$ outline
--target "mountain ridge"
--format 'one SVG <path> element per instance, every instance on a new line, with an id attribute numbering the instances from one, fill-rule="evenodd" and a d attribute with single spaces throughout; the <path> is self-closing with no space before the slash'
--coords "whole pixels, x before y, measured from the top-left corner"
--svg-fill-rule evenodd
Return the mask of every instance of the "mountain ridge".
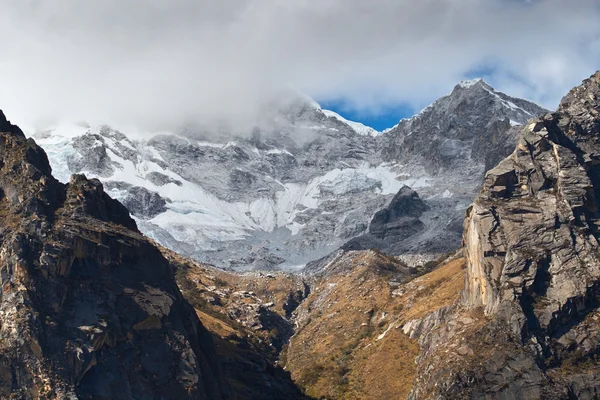
<path id="1" fill-rule="evenodd" d="M 249 396 L 305 398 L 289 377 L 311 397 L 387 399 L 396 395 L 413 399 L 467 398 L 592 399 L 600 395 L 600 300 L 600 70 L 565 96 L 556 112 L 543 114 L 520 126 L 511 153 L 484 174 L 483 186 L 466 184 L 465 199 L 475 187 L 478 192 L 463 221 L 462 247 L 431 262 L 409 261 L 376 250 L 341 250 L 310 274 L 263 272 L 232 273 L 191 261 L 146 239 L 137 227 L 144 219 L 131 217 L 126 207 L 106 194 L 100 181 L 74 173 L 67 184 L 55 180 L 46 152 L 0 114 L 0 257 L 3 283 L 0 304 L 0 395 L 22 398 L 52 397 L 105 398 L 224 398 Z M 449 150 L 443 140 L 433 140 L 425 152 L 401 153 L 407 159 L 443 158 L 466 143 L 474 150 L 479 139 L 513 137 L 515 128 L 495 113 L 507 110 L 527 115 L 496 98 L 491 114 L 470 114 L 460 121 L 433 107 L 421 115 L 442 116 L 438 130 L 426 130 L 432 119 L 415 119 L 416 129 L 400 139 L 405 149 L 418 149 L 428 132 L 458 142 Z M 371 218 L 365 230 L 375 237 L 405 245 L 405 224 L 437 233 L 428 239 L 446 241 L 439 224 L 431 224 L 442 203 L 452 207 L 455 194 L 426 197 L 404 185 Z M 138 145 L 119 132 L 109 129 L 74 138 L 78 151 L 87 151 L 99 173 L 119 171 L 119 160 L 141 157 Z M 140 209 L 145 212 L 164 207 L 169 203 L 124 181 L 107 180 L 106 185 L 153 205 Z M 247 158 L 247 143 L 221 146 L 207 145 L 203 156 L 221 156 L 224 149 L 239 163 Z M 341 186 L 325 180 L 324 193 L 356 201 L 356 177 Z M 468 159 L 449 158 L 450 165 L 468 165 L 469 173 L 486 170 L 488 155 L 476 154 Z M 160 186 L 185 187 L 185 177 L 144 172 Z M 482 98 L 461 95 L 446 102 L 448 114 L 479 102 Z M 449 178 L 447 166 L 431 165 L 436 185 Z M 288 158 L 284 152 L 269 153 L 268 139 L 255 138 L 258 152 Z M 186 142 L 162 138 L 157 142 L 185 149 Z M 173 154 L 151 152 L 158 167 Z M 407 232 L 417 246 L 423 235 Z M 258 252 L 278 263 L 264 246 Z M 308 143 L 313 152 L 328 142 Z M 476 82 L 464 89 L 488 90 Z M 466 126 L 482 127 L 483 133 L 469 131 Z M 89 161 L 75 156 L 74 162 Z"/>
<path id="2" fill-rule="evenodd" d="M 512 153 L 487 172 L 484 184 L 464 217 L 463 246 L 457 251 L 428 264 L 406 263 L 373 250 L 351 250 L 335 253 L 311 273 L 314 280 L 312 292 L 297 310 L 297 328 L 285 355 L 293 379 L 315 397 L 386 399 L 396 397 L 412 399 L 502 398 L 535 399 L 596 399 L 600 394 L 598 379 L 600 368 L 600 315 L 598 288 L 600 269 L 598 226 L 600 222 L 598 167 L 600 163 L 600 75 L 599 71 L 567 94 L 556 112 L 543 114 L 522 127 Z"/>
<path id="3" fill-rule="evenodd" d="M 452 94 L 435 103 L 435 114 L 430 107 L 410 121 L 417 129 L 410 137 L 404 128 L 376 136 L 357 134 L 352 127 L 335 117 L 327 116 L 315 102 L 301 99 L 285 103 L 274 110 L 273 131 L 256 129 L 251 136 L 208 142 L 203 134 L 187 136 L 164 134 L 147 139 L 132 139 L 110 127 L 80 128 L 81 133 L 42 132 L 35 137 L 47 150 L 56 171 L 65 179 L 74 171 L 100 178 L 111 194 L 131 209 L 142 231 L 173 250 L 209 263 L 241 270 L 257 268 L 294 270 L 337 249 L 349 240 L 366 232 L 370 220 L 405 184 L 417 191 L 433 207 L 424 217 L 425 229 L 397 248 L 409 257 L 435 258 L 460 244 L 460 220 L 480 184 L 483 172 L 504 151 L 495 151 L 513 138 L 509 116 L 524 123 L 530 116 L 526 110 L 510 106 L 520 101 L 491 90 L 482 82 L 467 88 L 455 89 Z M 437 229 L 445 239 L 433 241 L 431 236 Z M 481 130 L 487 132 L 476 139 L 469 132 Z M 452 117 L 458 107 L 465 110 L 459 118 Z M 439 121 L 455 129 L 436 128 Z M 429 146 L 422 143 L 430 136 L 435 138 Z M 496 142 L 490 146 L 484 145 L 488 140 Z"/>
<path id="4" fill-rule="evenodd" d="M 417 383 L 411 398 L 494 396 L 555 399 L 562 398 L 592 399 L 598 396 L 597 374 L 598 312 L 596 287 L 600 278 L 598 252 L 598 136 L 600 132 L 600 70 L 565 96 L 556 112 L 536 118 L 523 128 L 515 151 L 486 174 L 484 187 L 467 213 L 464 237 L 467 279 L 461 300 L 452 307 L 406 325 L 405 330 L 411 337 L 418 337 L 423 353 L 418 359 Z M 472 318 L 469 326 L 450 325 L 446 322 L 466 317 Z M 464 353 L 459 349 L 461 337 L 466 337 Z M 482 363 L 469 356 L 471 351 Z M 439 352 L 445 352 L 445 359 L 439 358 Z"/>

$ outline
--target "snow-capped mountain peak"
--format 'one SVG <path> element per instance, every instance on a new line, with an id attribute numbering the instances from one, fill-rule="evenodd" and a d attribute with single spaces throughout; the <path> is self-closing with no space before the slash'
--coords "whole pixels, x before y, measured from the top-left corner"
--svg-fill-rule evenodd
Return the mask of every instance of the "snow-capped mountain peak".
<path id="1" fill-rule="evenodd" d="M 474 79 L 461 81 L 458 85 L 463 88 L 469 88 L 479 83 L 485 83 L 482 78 L 476 78 Z"/>
<path id="2" fill-rule="evenodd" d="M 255 129 L 251 136 L 231 134 L 227 137 L 194 132 L 132 135 L 106 126 L 91 127 L 70 124 L 31 134 L 47 152 L 56 177 L 67 182 L 71 173 L 82 173 L 101 180 L 108 192 L 128 207 L 144 233 L 173 250 L 217 265 L 239 269 L 264 268 L 292 269 L 325 255 L 365 232 L 373 215 L 384 207 L 405 184 L 417 191 L 431 209 L 422 215 L 423 230 L 394 245 L 394 251 L 433 255 L 458 246 L 460 239 L 460 222 L 481 181 L 489 153 L 503 154 L 501 143 L 510 143 L 511 124 L 524 123 L 532 115 L 546 111 L 534 104 L 496 92 L 489 85 L 476 84 L 456 89 L 411 118 L 403 120 L 384 135 L 361 124 L 350 121 L 304 97 L 297 96 L 286 102 L 275 102 L 263 119 L 278 121 Z"/>
<path id="3" fill-rule="evenodd" d="M 321 109 L 321 110 L 326 116 L 334 118 L 348 125 L 355 131 L 360 135 L 366 135 L 374 137 L 380 134 L 380 132 L 374 129 L 359 122 L 352 121 L 348 120 L 337 113 L 331 110 Z"/>

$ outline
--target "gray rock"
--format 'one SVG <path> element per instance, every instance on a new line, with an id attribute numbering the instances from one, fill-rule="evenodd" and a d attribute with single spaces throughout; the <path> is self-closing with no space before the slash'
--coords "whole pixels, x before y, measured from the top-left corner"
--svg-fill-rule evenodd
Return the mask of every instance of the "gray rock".
<path id="1" fill-rule="evenodd" d="M 66 185 L 52 177 L 47 157 L 32 139 L 28 139 L 0 113 L 0 195 L 3 205 L 3 217 L 0 223 L 0 259 L 3 296 L 0 300 L 0 397 L 25 399 L 42 398 L 119 398 L 124 399 L 155 398 L 174 399 L 187 398 L 228 399 L 231 389 L 224 375 L 210 334 L 199 321 L 193 308 L 183 297 L 176 284 L 172 267 L 157 248 L 141 235 L 125 207 L 105 193 L 99 180 L 75 174 Z M 19 202 L 12 203 L 12 196 L 7 193 L 14 193 Z"/>
<path id="2" fill-rule="evenodd" d="M 158 193 L 149 191 L 148 189 L 138 186 L 133 186 L 127 189 L 127 194 L 121 198 L 121 202 L 128 208 L 131 214 L 137 217 L 145 219 L 150 219 L 166 211 L 167 200 L 161 197 Z"/>
<path id="3" fill-rule="evenodd" d="M 157 186 L 163 186 L 167 184 L 172 183 L 176 184 L 178 186 L 182 186 L 182 182 L 178 180 L 172 178 L 166 175 L 156 171 L 152 171 L 146 175 L 146 179 L 147 179 L 152 183 Z"/>
<path id="4" fill-rule="evenodd" d="M 424 226 L 418 219 L 429 207 L 421 200 L 416 192 L 405 185 L 394 197 L 388 206 L 375 214 L 368 228 L 368 232 L 375 237 L 390 242 L 397 242 L 415 233 Z"/>
<path id="5" fill-rule="evenodd" d="M 600 285 L 600 207 L 600 163 L 597 156 L 600 152 L 600 71 L 565 96 L 556 112 L 531 121 L 522 128 L 519 141 L 514 152 L 486 174 L 484 187 L 466 214 L 464 242 L 467 265 L 466 286 L 456 307 L 439 325 L 419 331 L 418 338 L 422 349 L 412 398 L 516 398 L 531 399 L 594 398 L 598 393 L 597 355 L 600 351 L 600 309 L 597 302 Z M 462 337 L 468 337 L 469 347 L 479 349 L 480 355 L 473 359 L 452 351 Z M 449 322 L 477 315 L 479 327 L 459 328 Z M 411 331 L 422 324 L 412 322 Z"/>
<path id="6" fill-rule="evenodd" d="M 500 159 L 509 154 L 514 145 L 503 143 L 512 124 L 524 124 L 529 119 L 543 114 L 548 111 L 528 101 L 511 97 L 496 91 L 482 80 L 467 85 L 463 84 L 457 85 L 450 95 L 442 97 L 413 118 L 403 120 L 385 136 L 381 144 L 383 158 L 387 161 L 400 160 L 407 162 L 417 162 L 424 166 L 429 172 L 436 173 L 458 169 L 470 160 L 482 162 L 500 150 Z"/>

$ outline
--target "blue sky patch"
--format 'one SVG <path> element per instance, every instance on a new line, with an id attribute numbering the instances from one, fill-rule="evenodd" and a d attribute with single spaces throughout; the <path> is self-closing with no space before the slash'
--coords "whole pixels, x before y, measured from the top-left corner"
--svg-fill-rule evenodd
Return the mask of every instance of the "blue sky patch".
<path id="1" fill-rule="evenodd" d="M 318 101 L 322 108 L 323 109 L 331 110 L 341 115 L 345 118 L 352 121 L 360 122 L 379 131 L 382 131 L 395 125 L 403 118 L 408 118 L 416 114 L 419 110 L 415 111 L 412 107 L 400 105 L 396 107 L 391 107 L 377 114 L 369 114 L 350 109 L 341 102 L 329 101 Z"/>

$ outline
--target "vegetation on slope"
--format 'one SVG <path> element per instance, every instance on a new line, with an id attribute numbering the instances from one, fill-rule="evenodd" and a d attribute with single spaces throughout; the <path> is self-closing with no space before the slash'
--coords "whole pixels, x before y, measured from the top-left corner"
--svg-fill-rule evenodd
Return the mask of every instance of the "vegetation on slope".
<path id="1" fill-rule="evenodd" d="M 415 360 L 420 350 L 416 341 L 409 338 L 401 329 L 405 322 L 424 315 L 456 302 L 465 283 L 464 258 L 456 259 L 425 275 L 414 279 L 417 270 L 375 251 L 361 252 L 348 252 L 328 266 L 328 271 L 315 285 L 313 292 L 299 308 L 297 320 L 298 328 L 291 340 L 285 355 L 285 366 L 292 374 L 293 379 L 304 388 L 307 394 L 316 398 L 359 399 L 365 398 L 374 399 L 404 398 L 411 390 L 415 374 Z"/>

